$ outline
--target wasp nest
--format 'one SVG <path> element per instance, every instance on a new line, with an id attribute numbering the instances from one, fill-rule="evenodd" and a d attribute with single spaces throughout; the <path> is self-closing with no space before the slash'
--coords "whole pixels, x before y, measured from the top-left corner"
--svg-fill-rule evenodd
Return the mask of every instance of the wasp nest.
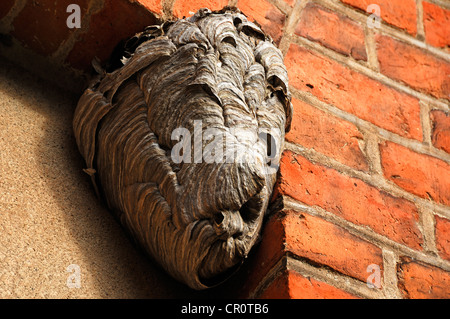
<path id="1" fill-rule="evenodd" d="M 283 147 L 284 135 L 289 128 L 292 108 L 288 86 L 288 79 L 281 52 L 256 24 L 252 23 L 236 9 L 226 8 L 220 11 L 200 10 L 192 17 L 149 27 L 126 42 L 119 60 L 109 70 L 97 69 L 100 74 L 92 82 L 80 99 L 74 115 L 74 130 L 79 149 L 87 164 L 86 172 L 90 174 L 96 190 L 105 200 L 109 208 L 138 244 L 172 276 L 195 289 L 203 289 L 218 284 L 239 266 L 258 239 L 263 219 L 276 178 L 278 160 Z"/>

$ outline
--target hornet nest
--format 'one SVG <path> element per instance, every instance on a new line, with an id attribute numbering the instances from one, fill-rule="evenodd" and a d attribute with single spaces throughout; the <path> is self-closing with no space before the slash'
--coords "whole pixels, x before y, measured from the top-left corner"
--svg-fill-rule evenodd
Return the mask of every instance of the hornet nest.
<path id="1" fill-rule="evenodd" d="M 287 73 L 281 52 L 259 26 L 249 21 L 239 10 L 227 7 L 220 11 L 200 10 L 192 17 L 149 27 L 125 42 L 119 59 L 113 60 L 108 69 L 104 70 L 97 65 L 96 70 L 100 73 L 90 84 L 78 102 L 73 123 L 76 140 L 98 195 L 104 198 L 107 205 L 135 241 L 172 276 L 195 289 L 203 289 L 217 285 L 237 269 L 259 237 L 263 220 L 276 178 L 279 158 L 283 149 L 284 137 L 290 126 L 292 109 Z"/>

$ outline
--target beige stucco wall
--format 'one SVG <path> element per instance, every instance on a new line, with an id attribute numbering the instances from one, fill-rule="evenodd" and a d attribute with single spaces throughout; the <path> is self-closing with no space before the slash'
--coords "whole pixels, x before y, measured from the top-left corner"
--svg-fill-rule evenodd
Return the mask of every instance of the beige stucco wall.
<path id="1" fill-rule="evenodd" d="M 83 163 L 76 147 L 72 132 L 72 115 L 78 96 L 57 88 L 51 83 L 40 80 L 8 62 L 0 61 L 0 298 L 174 298 L 217 297 L 224 295 L 223 288 L 205 292 L 196 292 L 175 281 L 158 268 L 133 246 L 118 224 L 95 196 L 87 175 L 82 172 Z M 67 283 L 68 276 L 75 274 L 67 272 L 67 267 L 73 263 L 80 267 L 80 288 L 68 288 Z"/>

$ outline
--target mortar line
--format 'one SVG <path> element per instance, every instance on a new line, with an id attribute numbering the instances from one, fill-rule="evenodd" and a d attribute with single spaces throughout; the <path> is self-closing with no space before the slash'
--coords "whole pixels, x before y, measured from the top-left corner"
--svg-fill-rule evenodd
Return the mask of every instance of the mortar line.
<path id="1" fill-rule="evenodd" d="M 0 20 L 0 33 L 3 33 L 8 34 L 12 31 L 14 30 L 13 23 L 15 19 L 21 12 L 24 8 L 27 3 L 27 0 L 17 0 L 19 1 L 14 1 L 13 5 L 7 14 L 1 19 Z"/>
<path id="2" fill-rule="evenodd" d="M 275 280 L 282 271 L 286 270 L 286 257 L 287 256 L 283 255 L 274 266 L 272 266 L 265 276 L 260 280 L 258 284 L 252 291 L 249 295 L 248 299 L 254 299 L 259 298 L 261 294 L 265 291 L 265 289 L 269 287 L 271 283 Z"/>
<path id="3" fill-rule="evenodd" d="M 228 6 L 233 7 L 237 7 L 238 5 L 238 0 L 229 0 L 228 2 Z"/>
<path id="4" fill-rule="evenodd" d="M 281 11 L 284 15 L 289 16 L 291 13 L 292 9 L 285 1 L 281 0 L 269 0 L 267 1 Z"/>
<path id="5" fill-rule="evenodd" d="M 78 41 L 80 36 L 87 33 L 89 31 L 91 19 L 92 15 L 93 15 L 99 12 L 103 9 L 105 4 L 103 0 L 96 0 L 88 2 L 88 7 L 84 16 L 81 22 L 82 28 L 76 29 L 70 34 L 68 38 L 63 41 L 56 50 L 50 55 L 50 59 L 61 62 L 63 63 L 72 50 L 75 45 Z"/>
<path id="6" fill-rule="evenodd" d="M 173 19 L 173 8 L 176 0 L 161 0 L 162 10 L 162 17 L 164 21 L 170 20 Z"/>
<path id="7" fill-rule="evenodd" d="M 425 41 L 425 35 L 423 19 L 423 11 L 422 0 L 416 0 L 416 4 L 417 20 L 417 34 L 416 36 L 418 40 Z"/>
<path id="8" fill-rule="evenodd" d="M 378 299 L 385 298 L 382 290 L 369 288 L 367 284 L 360 280 L 341 273 L 336 270 L 334 271 L 330 271 L 326 269 L 318 268 L 304 261 L 288 256 L 287 259 L 287 270 L 293 270 L 308 279 L 312 278 L 325 283 L 354 295 L 358 297 Z"/>
<path id="9" fill-rule="evenodd" d="M 380 72 L 380 68 L 377 55 L 375 39 L 374 33 L 373 29 L 370 28 L 366 26 L 364 29 L 365 41 L 365 46 L 367 54 L 367 64 L 369 68 L 378 73 Z"/>
<path id="10" fill-rule="evenodd" d="M 443 8 L 448 9 L 450 10 L 450 2 L 447 1 L 449 0 L 426 0 L 427 2 L 435 4 Z"/>
<path id="11" fill-rule="evenodd" d="M 364 154 L 369 165 L 369 170 L 371 175 L 383 176 L 383 172 L 381 164 L 381 158 L 379 150 L 379 145 L 380 141 L 377 135 L 371 132 L 363 130 L 362 134 L 364 138 L 365 144 L 364 150 Z"/>
<path id="12" fill-rule="evenodd" d="M 398 257 L 394 251 L 384 248 L 382 249 L 383 265 L 383 289 L 385 294 L 388 298 L 395 299 L 402 299 L 401 293 L 398 287 L 397 266 L 398 261 L 399 261 Z"/>
<path id="13" fill-rule="evenodd" d="M 301 13 L 303 9 L 306 5 L 308 1 L 302 0 L 297 0 L 295 4 L 287 18 L 285 23 L 285 27 L 280 43 L 279 47 L 284 57 L 287 53 L 289 46 L 292 41 L 292 35 L 294 31 L 300 20 Z"/>
<path id="14" fill-rule="evenodd" d="M 420 222 L 423 228 L 422 231 L 421 229 L 424 239 L 424 249 L 428 250 L 429 252 L 435 254 L 437 257 L 439 254 L 436 246 L 435 229 L 435 222 L 434 215 L 433 211 L 427 208 L 423 207 L 418 207 L 420 215 Z"/>
<path id="15" fill-rule="evenodd" d="M 433 146 L 432 139 L 432 132 L 430 114 L 430 108 L 428 104 L 421 101 L 419 102 L 420 108 L 420 120 L 422 128 L 423 139 L 423 143 L 430 146 Z"/>

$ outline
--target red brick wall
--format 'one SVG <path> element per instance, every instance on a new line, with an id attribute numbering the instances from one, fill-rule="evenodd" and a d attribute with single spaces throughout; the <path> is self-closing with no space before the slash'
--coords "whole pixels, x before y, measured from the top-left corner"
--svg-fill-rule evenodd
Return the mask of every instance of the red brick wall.
<path id="1" fill-rule="evenodd" d="M 284 54 L 293 94 L 294 114 L 292 130 L 286 137 L 287 142 L 273 199 L 275 207 L 265 223 L 262 241 L 249 259 L 246 269 L 248 276 L 239 293 L 240 297 L 284 298 L 450 298 L 450 27 L 450 3 L 443 0 L 319 0 L 315 1 L 295 0 L 151 0 L 129 1 L 93 0 L 75 1 L 83 10 L 82 28 L 69 30 L 63 25 L 68 14 L 65 9 L 71 0 L 3 1 L 0 6 L 0 31 L 11 35 L 25 47 L 75 69 L 87 70 L 94 55 L 104 60 L 111 52 L 117 38 L 125 37 L 160 19 L 186 16 L 202 7 L 218 9 L 227 4 L 236 5 L 248 16 L 257 20 L 279 45 Z M 378 5 L 381 21 L 371 19 L 366 11 L 369 5 Z"/>

